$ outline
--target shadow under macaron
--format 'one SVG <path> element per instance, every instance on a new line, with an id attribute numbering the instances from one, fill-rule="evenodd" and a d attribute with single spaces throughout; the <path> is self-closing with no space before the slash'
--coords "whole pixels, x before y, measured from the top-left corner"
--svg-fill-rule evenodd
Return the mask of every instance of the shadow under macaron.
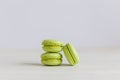
<path id="1" fill-rule="evenodd" d="M 36 67 L 40 66 L 44 66 L 48 67 L 46 66 L 52 67 L 57 66 L 55 67 L 60 66 L 58 67 L 63 66 L 72 66 L 70 64 L 66 64 L 56 65 L 52 66 L 54 65 L 46 65 L 39 63 L 33 63 L 21 62 L 22 63 L 17 63 L 17 65 L 26 66 L 38 66 Z"/>

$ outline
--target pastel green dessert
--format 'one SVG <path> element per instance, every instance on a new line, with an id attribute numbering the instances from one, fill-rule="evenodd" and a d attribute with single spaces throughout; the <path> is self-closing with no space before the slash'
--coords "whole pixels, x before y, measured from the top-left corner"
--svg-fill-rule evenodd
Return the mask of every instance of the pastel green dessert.
<path id="1" fill-rule="evenodd" d="M 61 64 L 62 62 L 62 55 L 59 53 L 49 53 L 47 52 L 41 55 L 41 60 L 42 64 L 52 66 L 56 66 Z"/>
<path id="2" fill-rule="evenodd" d="M 42 47 L 44 51 L 49 52 L 60 52 L 61 51 L 63 47 L 63 43 L 59 41 L 55 40 L 53 40 L 47 39 L 49 40 L 44 40 L 42 43 L 43 47 Z"/>
<path id="3" fill-rule="evenodd" d="M 63 48 L 64 53 L 68 61 L 71 65 L 74 65 L 79 63 L 79 58 L 75 49 L 70 43 L 67 43 Z"/>

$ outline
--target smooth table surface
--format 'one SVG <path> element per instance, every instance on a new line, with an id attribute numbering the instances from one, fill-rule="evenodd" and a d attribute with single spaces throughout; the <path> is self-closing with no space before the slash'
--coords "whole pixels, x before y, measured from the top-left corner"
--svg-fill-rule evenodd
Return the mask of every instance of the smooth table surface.
<path id="1" fill-rule="evenodd" d="M 120 48 L 113 48 L 107 49 L 109 48 L 104 49 L 104 48 L 102 49 L 77 49 L 81 60 L 79 64 L 75 66 L 70 66 L 64 56 L 63 57 L 63 65 L 59 66 L 45 66 L 41 65 L 40 60 L 40 55 L 44 52 L 38 49 L 17 49 L 19 50 L 1 49 L 0 52 L 0 80 L 120 80 Z"/>

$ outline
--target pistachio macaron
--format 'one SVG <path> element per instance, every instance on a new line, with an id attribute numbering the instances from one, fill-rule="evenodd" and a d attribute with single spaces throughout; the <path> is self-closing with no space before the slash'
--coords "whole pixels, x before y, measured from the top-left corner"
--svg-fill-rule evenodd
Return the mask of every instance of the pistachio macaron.
<path id="1" fill-rule="evenodd" d="M 79 58 L 77 52 L 73 46 L 72 44 L 68 43 L 63 47 L 63 49 L 65 56 L 70 64 L 73 66 L 79 63 Z"/>
<path id="2" fill-rule="evenodd" d="M 43 65 L 56 66 L 61 64 L 62 62 L 62 55 L 59 53 L 53 53 L 45 52 L 47 53 L 43 53 L 41 56 L 41 61 Z"/>
<path id="3" fill-rule="evenodd" d="M 43 47 L 42 47 L 44 51 L 49 52 L 58 52 L 62 51 L 63 45 L 63 43 L 59 41 L 50 39 L 46 39 L 48 40 L 44 40 L 42 43 Z"/>

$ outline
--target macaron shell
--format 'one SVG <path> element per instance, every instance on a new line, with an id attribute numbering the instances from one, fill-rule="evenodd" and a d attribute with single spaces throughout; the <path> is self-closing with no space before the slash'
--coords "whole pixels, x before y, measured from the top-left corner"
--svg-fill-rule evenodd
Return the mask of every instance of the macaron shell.
<path id="1" fill-rule="evenodd" d="M 63 46 L 63 43 L 57 40 L 47 39 L 46 41 L 45 39 L 42 43 L 42 45 L 53 45 L 56 46 L 54 45 Z"/>
<path id="2" fill-rule="evenodd" d="M 75 62 L 75 64 L 79 63 L 79 58 L 77 53 L 74 47 L 69 43 L 68 42 L 67 46 Z"/>
<path id="3" fill-rule="evenodd" d="M 63 56 L 59 53 L 45 53 L 41 55 L 41 59 L 61 59 L 62 57 Z"/>
<path id="4" fill-rule="evenodd" d="M 41 60 L 42 64 L 52 66 L 56 66 L 61 64 L 62 62 L 62 60 L 60 59 L 49 59 L 47 60 Z"/>
<path id="5" fill-rule="evenodd" d="M 62 51 L 62 48 L 64 47 L 60 46 L 44 46 L 42 47 L 44 51 L 49 52 L 58 52 Z"/>
<path id="6" fill-rule="evenodd" d="M 66 58 L 71 65 L 74 65 L 74 61 L 72 57 L 71 56 L 71 55 L 68 50 L 66 46 L 63 47 L 63 51 L 64 53 Z"/>
<path id="7" fill-rule="evenodd" d="M 74 65 L 78 63 L 79 62 L 79 58 L 75 49 L 70 43 L 68 43 L 64 46 L 63 50 L 66 57 L 68 61 L 71 65 Z"/>

